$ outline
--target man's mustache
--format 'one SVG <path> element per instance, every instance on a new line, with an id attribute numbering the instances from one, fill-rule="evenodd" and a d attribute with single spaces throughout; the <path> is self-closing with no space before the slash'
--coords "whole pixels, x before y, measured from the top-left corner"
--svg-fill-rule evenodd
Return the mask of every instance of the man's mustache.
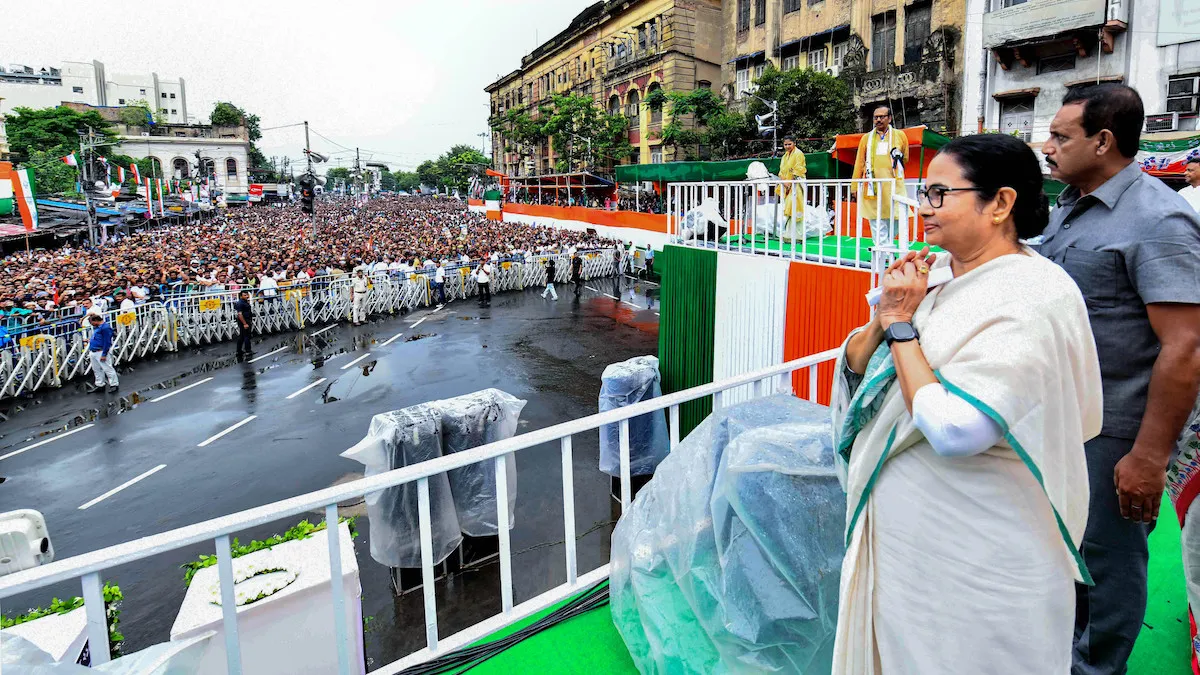
<path id="1" fill-rule="evenodd" d="M 1053 160 L 1049 158 L 1046 158 L 1046 162 L 1049 166 L 1057 168 L 1057 163 Z"/>

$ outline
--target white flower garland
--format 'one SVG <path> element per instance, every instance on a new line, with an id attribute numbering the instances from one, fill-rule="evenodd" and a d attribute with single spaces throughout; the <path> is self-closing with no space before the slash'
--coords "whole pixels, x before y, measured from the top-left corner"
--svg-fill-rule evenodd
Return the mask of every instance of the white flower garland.
<path id="1" fill-rule="evenodd" d="M 261 568 L 252 564 L 235 567 L 234 576 L 235 606 L 249 605 L 278 593 L 296 581 L 298 573 L 276 565 Z M 209 589 L 210 603 L 221 607 L 221 593 L 219 578 Z"/>

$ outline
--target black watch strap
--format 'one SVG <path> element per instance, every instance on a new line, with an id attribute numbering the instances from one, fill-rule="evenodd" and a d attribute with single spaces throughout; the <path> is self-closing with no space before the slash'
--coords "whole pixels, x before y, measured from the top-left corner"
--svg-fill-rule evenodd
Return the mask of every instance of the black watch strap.
<path id="1" fill-rule="evenodd" d="M 885 341 L 889 347 L 896 342 L 906 342 L 919 339 L 919 334 L 911 322 L 897 322 L 891 324 L 884 332 Z"/>

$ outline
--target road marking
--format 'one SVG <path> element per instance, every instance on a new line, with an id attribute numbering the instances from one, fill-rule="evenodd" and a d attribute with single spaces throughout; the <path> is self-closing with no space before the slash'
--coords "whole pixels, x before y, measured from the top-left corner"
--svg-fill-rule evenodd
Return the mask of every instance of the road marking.
<path id="1" fill-rule="evenodd" d="M 607 293 L 602 293 L 602 295 L 604 295 L 609 298 L 616 300 L 620 300 L 621 299 L 617 296 L 612 295 Z"/>
<path id="2" fill-rule="evenodd" d="M 386 347 L 396 340 L 403 336 L 403 331 L 390 338 L 381 345 L 382 347 Z"/>
<path id="3" fill-rule="evenodd" d="M 660 286 L 660 284 L 653 282 L 648 281 L 631 275 L 626 274 L 622 275 L 628 278 L 633 279 L 642 283 L 648 284 L 656 286 Z"/>
<path id="4" fill-rule="evenodd" d="M 371 356 L 370 352 L 365 354 L 345 365 L 340 369 L 344 370 L 348 369 L 363 360 Z"/>
<path id="5" fill-rule="evenodd" d="M 587 289 L 597 293 L 601 293 L 600 292 L 599 290 L 589 286 L 583 286 Z"/>
<path id="6" fill-rule="evenodd" d="M 327 381 L 327 378 L 321 378 L 318 380 L 308 385 L 296 392 L 286 397 L 286 400 L 290 400 L 318 386 Z"/>
<path id="7" fill-rule="evenodd" d="M 6 459 L 58 440 L 93 427 L 95 424 L 87 424 L 70 431 L 48 438 L 25 447 L 7 454 L 0 456 L 0 460 Z"/>
<path id="8" fill-rule="evenodd" d="M 209 377 L 202 380 L 176 390 L 163 396 L 152 399 L 150 402 L 154 402 L 161 401 L 188 390 L 206 383 L 214 379 L 213 377 Z"/>
<path id="9" fill-rule="evenodd" d="M 231 426 L 215 435 L 200 443 L 197 447 L 205 447 L 242 426 L 257 418 L 256 415 L 250 415 L 249 417 Z"/>
<path id="10" fill-rule="evenodd" d="M 657 316 L 660 316 L 660 313 L 659 312 L 655 312 L 653 313 Z"/>
<path id="11" fill-rule="evenodd" d="M 628 301 L 621 301 L 625 304 L 627 304 L 640 310 L 644 310 L 645 308 Z"/>
<path id="12" fill-rule="evenodd" d="M 444 308 L 444 305 L 440 305 L 435 309 L 434 309 L 432 313 L 436 313 Z"/>
<path id="13" fill-rule="evenodd" d="M 336 323 L 321 329 L 310 334 L 310 337 L 314 337 L 332 329 L 338 326 Z"/>
<path id="14" fill-rule="evenodd" d="M 415 328 L 426 320 L 429 317 L 424 317 L 412 324 L 412 328 Z"/>
<path id="15" fill-rule="evenodd" d="M 250 360 L 249 363 L 254 363 L 258 361 L 283 351 L 284 351 L 290 348 L 286 346 L 255 358 Z"/>
<path id="16" fill-rule="evenodd" d="M 166 464 L 162 464 L 130 480 L 92 500 L 78 507 L 78 510 L 85 510 L 131 486 L 144 479 L 165 468 Z"/>

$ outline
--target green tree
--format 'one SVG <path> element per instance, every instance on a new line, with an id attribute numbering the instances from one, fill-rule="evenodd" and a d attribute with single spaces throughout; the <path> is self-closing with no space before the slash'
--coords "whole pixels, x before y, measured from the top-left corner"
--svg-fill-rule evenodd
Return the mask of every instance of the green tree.
<path id="1" fill-rule="evenodd" d="M 662 140 L 664 144 L 672 145 L 686 159 L 712 159 L 723 160 L 743 154 L 746 148 L 744 140 L 751 132 L 746 116 L 729 110 L 724 101 L 710 89 L 696 89 L 688 92 L 671 92 L 653 95 L 647 98 L 657 103 L 665 100 L 671 114 L 671 121 L 663 127 Z"/>
<path id="2" fill-rule="evenodd" d="M 591 96 L 576 94 L 559 94 L 553 96 L 550 102 L 539 107 L 543 135 L 552 140 L 556 153 L 566 158 L 560 160 L 559 170 L 570 171 L 575 169 L 575 160 L 584 159 L 587 167 L 594 170 L 597 166 L 606 167 L 629 158 L 633 153 L 633 148 L 628 139 L 628 119 L 624 116 L 611 114 L 596 105 Z"/>
<path id="3" fill-rule="evenodd" d="M 769 66 L 756 81 L 756 95 L 763 99 L 778 101 L 779 113 L 779 138 L 789 135 L 801 139 L 817 139 L 813 140 L 797 140 L 797 146 L 804 152 L 827 150 L 833 137 L 839 134 L 853 132 L 855 119 L 850 89 L 842 79 L 811 69 L 793 69 L 783 72 Z M 768 112 L 767 105 L 757 99 L 751 99 L 746 116 L 746 126 L 754 125 L 754 116 Z"/>
<path id="4" fill-rule="evenodd" d="M 82 113 L 62 106 L 53 108 L 35 109 L 16 107 L 6 121 L 8 139 L 11 151 L 18 160 L 30 159 L 34 150 L 48 151 L 66 149 L 63 155 L 78 149 L 80 134 L 94 128 L 98 142 L 116 143 L 117 137 L 112 125 L 95 110 Z"/>
<path id="5" fill-rule="evenodd" d="M 258 149 L 256 144 L 262 137 L 259 115 L 249 114 L 243 109 L 232 103 L 223 101 L 216 103 L 210 117 L 210 123 L 215 126 L 243 126 L 247 128 L 249 141 L 248 156 L 250 165 L 249 171 L 257 177 L 270 179 L 275 177 L 274 170 L 266 156 Z"/>
<path id="6" fill-rule="evenodd" d="M 77 191 L 78 169 L 61 162 L 61 158 L 72 151 L 68 146 L 59 146 L 48 150 L 29 149 L 26 161 L 21 164 L 21 168 L 32 168 L 36 179 L 38 197 L 52 195 L 78 198 L 83 197 Z"/>
<path id="7" fill-rule="evenodd" d="M 419 165 L 416 171 L 420 184 L 429 187 L 437 188 L 441 186 L 441 177 L 438 165 L 434 160 L 426 160 Z"/>
<path id="8" fill-rule="evenodd" d="M 465 193 L 468 188 L 471 176 L 482 173 L 490 164 L 490 160 L 472 145 L 460 144 L 452 147 L 436 160 L 437 186 Z"/>
<path id="9" fill-rule="evenodd" d="M 337 187 L 340 181 L 348 185 L 352 183 L 351 178 L 350 169 L 343 167 L 334 167 L 327 170 L 325 175 L 326 181 L 325 188 L 331 190 Z"/>
<path id="10" fill-rule="evenodd" d="M 419 176 L 416 172 L 398 171 L 393 174 L 398 189 L 408 192 L 414 192 L 419 188 L 421 181 Z"/>
<path id="11" fill-rule="evenodd" d="M 382 190 L 395 191 L 397 187 L 397 182 L 394 174 L 385 170 L 381 175 L 380 182 L 380 186 Z"/>
<path id="12" fill-rule="evenodd" d="M 122 124 L 132 127 L 146 127 L 150 121 L 155 119 L 152 113 L 148 102 L 144 99 L 138 99 L 131 102 L 119 110 L 119 118 Z"/>

